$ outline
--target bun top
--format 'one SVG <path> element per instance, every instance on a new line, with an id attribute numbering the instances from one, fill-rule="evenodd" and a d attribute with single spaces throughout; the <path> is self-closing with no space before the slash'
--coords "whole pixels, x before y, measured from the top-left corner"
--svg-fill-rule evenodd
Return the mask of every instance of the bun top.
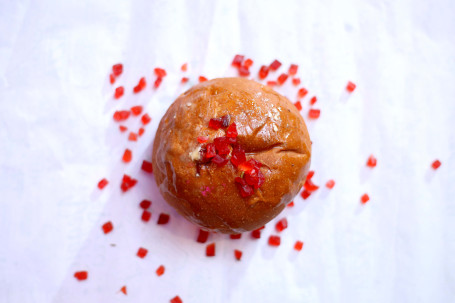
<path id="1" fill-rule="evenodd" d="M 279 214 L 286 204 L 292 200 L 302 186 L 309 167 L 311 154 L 311 143 L 304 120 L 293 104 L 286 98 L 268 87 L 251 80 L 240 78 L 220 78 L 198 84 L 178 97 L 163 117 L 158 128 L 153 148 L 153 167 L 157 184 L 166 201 L 188 219 L 206 229 L 226 233 L 238 233 L 259 228 Z M 209 120 L 223 116 L 228 117 L 230 124 L 235 123 L 238 135 L 237 144 L 246 152 L 246 160 L 253 158 L 263 164 L 260 169 L 265 182 L 248 197 L 242 197 L 235 178 L 243 176 L 242 171 L 230 162 L 223 166 L 219 166 L 212 162 L 201 161 L 201 148 L 205 145 L 198 142 L 198 137 L 207 136 L 209 144 L 216 138 L 226 136 L 226 128 L 216 129 L 209 127 Z"/>

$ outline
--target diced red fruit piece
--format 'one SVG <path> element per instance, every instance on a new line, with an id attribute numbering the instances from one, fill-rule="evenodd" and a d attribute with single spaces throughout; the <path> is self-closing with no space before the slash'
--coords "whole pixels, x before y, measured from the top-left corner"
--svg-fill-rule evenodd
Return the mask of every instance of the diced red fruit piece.
<path id="1" fill-rule="evenodd" d="M 216 151 L 219 155 L 226 155 L 230 153 L 230 151 L 228 139 L 227 137 L 218 137 L 214 139 L 213 144 L 215 145 Z"/>
<path id="2" fill-rule="evenodd" d="M 228 127 L 230 123 L 230 115 L 225 115 L 221 117 L 222 125 L 221 124 L 222 128 L 228 128 Z"/>
<path id="3" fill-rule="evenodd" d="M 146 85 L 146 81 L 145 77 L 141 77 L 137 85 L 134 87 L 133 91 L 134 93 L 138 93 L 144 89 Z"/>
<path id="4" fill-rule="evenodd" d="M 308 93 L 308 90 L 302 87 L 302 89 L 301 87 L 298 91 L 298 97 L 301 98 L 305 97 Z"/>
<path id="5" fill-rule="evenodd" d="M 346 87 L 346 90 L 351 93 L 352 92 L 355 90 L 356 86 L 353 82 L 349 81 Z"/>
<path id="6" fill-rule="evenodd" d="M 248 197 L 254 194 L 254 192 L 253 187 L 247 184 L 245 180 L 239 177 L 235 177 L 235 182 L 239 190 L 240 194 L 243 198 Z"/>
<path id="7" fill-rule="evenodd" d="M 303 247 L 303 242 L 301 241 L 296 241 L 294 245 L 294 249 L 297 251 L 301 251 Z"/>
<path id="8" fill-rule="evenodd" d="M 127 290 L 126 286 L 124 286 L 120 289 L 120 293 L 121 292 L 126 295 L 127 295 Z"/>
<path id="9" fill-rule="evenodd" d="M 162 78 L 166 76 L 167 74 L 165 69 L 159 68 L 158 67 L 154 69 L 154 72 L 156 76 Z"/>
<path id="10" fill-rule="evenodd" d="M 235 145 L 232 151 L 231 159 L 231 163 L 235 166 L 237 166 L 246 161 L 245 151 L 238 145 Z"/>
<path id="11" fill-rule="evenodd" d="M 300 85 L 301 81 L 300 78 L 293 78 L 292 81 L 293 85 L 296 86 Z"/>
<path id="12" fill-rule="evenodd" d="M 203 76 L 199 76 L 198 81 L 199 79 L 199 83 L 200 83 L 204 82 L 208 80 L 207 78 Z"/>
<path id="13" fill-rule="evenodd" d="M 291 64 L 288 71 L 289 75 L 293 75 L 297 74 L 298 69 L 298 65 L 292 64 Z"/>
<path id="14" fill-rule="evenodd" d="M 140 202 L 140 207 L 145 210 L 149 208 L 151 206 L 152 202 L 148 200 L 144 200 Z"/>
<path id="15" fill-rule="evenodd" d="M 368 202 L 370 198 L 369 198 L 368 194 L 365 194 L 361 196 L 361 202 L 364 204 Z"/>
<path id="16" fill-rule="evenodd" d="M 258 168 L 255 168 L 249 172 L 244 174 L 244 178 L 247 184 L 252 186 L 256 189 L 260 188 L 263 184 L 265 182 L 265 178 L 262 173 Z"/>
<path id="17" fill-rule="evenodd" d="M 200 243 L 205 243 L 207 240 L 209 236 L 209 232 L 205 231 L 201 229 L 200 228 L 199 233 L 197 238 L 197 242 Z"/>
<path id="18" fill-rule="evenodd" d="M 280 245 L 281 240 L 279 236 L 277 236 L 271 235 L 270 237 L 269 235 L 268 243 L 270 246 L 274 246 L 276 247 Z"/>
<path id="19" fill-rule="evenodd" d="M 156 272 L 157 276 L 159 276 L 163 275 L 165 271 L 165 267 L 162 265 L 161 265 L 157 268 Z"/>
<path id="20" fill-rule="evenodd" d="M 132 159 L 132 154 L 131 150 L 127 149 L 126 148 L 122 157 L 122 161 L 126 163 L 129 163 Z"/>
<path id="21" fill-rule="evenodd" d="M 169 222 L 170 216 L 168 214 L 162 213 L 159 216 L 159 218 L 157 224 L 162 225 L 167 224 Z"/>
<path id="22" fill-rule="evenodd" d="M 306 178 L 307 180 L 312 178 L 313 177 L 315 172 L 313 171 L 309 171 Z"/>
<path id="23" fill-rule="evenodd" d="M 433 165 L 431 165 L 434 170 L 436 170 L 441 166 L 441 162 L 439 160 L 435 160 L 432 164 Z"/>
<path id="24" fill-rule="evenodd" d="M 209 127 L 213 129 L 217 130 L 222 127 L 222 119 L 220 118 L 213 118 L 211 119 L 210 119 L 209 123 Z"/>
<path id="25" fill-rule="evenodd" d="M 152 162 L 151 162 L 144 160 L 143 161 L 143 162 L 141 166 L 141 169 L 146 172 L 148 173 L 152 173 L 153 171 L 153 167 Z"/>
<path id="26" fill-rule="evenodd" d="M 314 105 L 317 101 L 317 97 L 315 96 L 313 96 L 310 100 L 310 105 Z"/>
<path id="27" fill-rule="evenodd" d="M 291 201 L 291 202 L 287 204 L 287 207 L 294 207 L 294 201 Z"/>
<path id="28" fill-rule="evenodd" d="M 110 84 L 114 84 L 116 79 L 115 80 L 115 76 L 112 74 L 110 74 L 109 78 L 110 76 Z"/>
<path id="29" fill-rule="evenodd" d="M 137 141 L 137 134 L 132 132 L 131 131 L 128 137 L 128 140 L 131 141 Z"/>
<path id="30" fill-rule="evenodd" d="M 235 249 L 234 251 L 234 255 L 236 259 L 236 260 L 240 261 L 243 253 L 242 252 L 242 251 Z"/>
<path id="31" fill-rule="evenodd" d="M 267 86 L 272 87 L 276 86 L 277 84 L 277 82 L 275 81 L 267 81 Z"/>
<path id="32" fill-rule="evenodd" d="M 102 229 L 104 233 L 105 234 L 106 234 L 112 231 L 113 229 L 113 225 L 111 221 L 109 221 L 107 222 L 102 225 Z"/>
<path id="33" fill-rule="evenodd" d="M 262 67 L 261 65 L 260 71 L 259 69 L 258 75 L 260 79 L 265 79 L 267 76 L 269 72 L 269 67 L 268 67 L 264 65 Z"/>
<path id="34" fill-rule="evenodd" d="M 124 87 L 122 86 L 120 86 L 115 89 L 114 98 L 117 99 L 121 98 L 124 94 Z"/>
<path id="35" fill-rule="evenodd" d="M 372 155 L 370 155 L 368 159 L 366 164 L 367 166 L 372 168 L 376 166 L 377 164 L 377 159 Z"/>
<path id="36" fill-rule="evenodd" d="M 137 256 L 141 258 L 145 258 L 146 254 L 147 256 L 148 251 L 147 249 L 140 247 L 137 252 Z"/>
<path id="37" fill-rule="evenodd" d="M 320 110 L 318 109 L 310 109 L 308 113 L 308 117 L 312 119 L 316 119 L 319 118 L 320 114 Z"/>
<path id="38" fill-rule="evenodd" d="M 158 77 L 155 81 L 154 83 L 154 87 L 155 89 L 159 88 L 160 84 L 161 84 L 163 79 L 162 77 Z"/>
<path id="39" fill-rule="evenodd" d="M 207 142 L 209 138 L 207 137 L 209 136 L 199 136 L 197 139 L 198 142 L 202 144 Z"/>
<path id="40" fill-rule="evenodd" d="M 215 243 L 211 243 L 206 246 L 206 255 L 207 257 L 211 257 L 215 256 L 216 249 L 215 247 Z"/>
<path id="41" fill-rule="evenodd" d="M 278 84 L 281 85 L 287 80 L 288 76 L 288 75 L 283 73 L 283 74 L 280 75 L 277 80 Z"/>
<path id="42" fill-rule="evenodd" d="M 124 132 L 128 130 L 128 128 L 122 125 L 120 125 L 119 128 L 120 132 Z"/>
<path id="43" fill-rule="evenodd" d="M 223 157 L 219 155 L 215 155 L 212 159 L 211 161 L 216 164 L 220 167 L 224 166 L 225 165 L 229 162 L 229 159 L 227 158 L 223 158 Z"/>
<path id="44" fill-rule="evenodd" d="M 151 120 L 150 116 L 146 113 L 141 117 L 141 121 L 143 125 L 147 125 Z"/>
<path id="45" fill-rule="evenodd" d="M 206 147 L 206 151 L 205 158 L 209 159 L 214 157 L 216 154 L 216 148 L 214 143 L 208 143 Z"/>
<path id="46" fill-rule="evenodd" d="M 179 296 L 176 296 L 170 300 L 170 303 L 183 303 L 183 302 Z"/>
<path id="47" fill-rule="evenodd" d="M 249 173 L 250 172 L 254 169 L 254 165 L 249 161 L 245 161 L 247 162 L 244 162 L 238 165 L 237 169 L 241 171 Z"/>
<path id="48" fill-rule="evenodd" d="M 311 192 L 307 191 L 308 190 L 303 190 L 301 193 L 302 198 L 305 200 L 311 195 Z"/>
<path id="49" fill-rule="evenodd" d="M 112 66 L 112 71 L 114 76 L 117 77 L 121 75 L 123 71 L 123 65 L 119 63 L 120 64 L 116 64 Z"/>
<path id="50" fill-rule="evenodd" d="M 335 183 L 335 182 L 334 180 L 330 180 L 326 182 L 326 187 L 330 189 L 332 189 L 334 187 Z"/>
<path id="51" fill-rule="evenodd" d="M 88 272 L 86 271 L 77 271 L 79 272 L 75 272 L 74 275 L 75 278 L 80 281 L 86 280 L 88 277 Z"/>
<path id="52" fill-rule="evenodd" d="M 242 63 L 244 59 L 244 56 L 242 55 L 235 55 L 235 56 L 231 64 L 233 66 L 239 68 L 242 66 Z"/>
<path id="53" fill-rule="evenodd" d="M 240 66 L 238 70 L 239 76 L 246 77 L 250 75 L 250 72 L 247 67 L 244 66 Z"/>
<path id="54" fill-rule="evenodd" d="M 137 180 L 132 178 L 129 176 L 125 174 L 124 175 L 122 179 L 121 188 L 121 190 L 124 192 L 128 191 L 130 189 L 136 185 L 137 184 Z"/>
<path id="55" fill-rule="evenodd" d="M 282 65 L 280 61 L 276 60 L 274 60 L 270 65 L 270 67 L 269 65 L 270 70 L 275 71 Z"/>
<path id="56" fill-rule="evenodd" d="M 138 136 L 142 136 L 144 134 L 145 130 L 145 129 L 141 127 L 142 128 L 139 128 L 138 132 Z"/>
<path id="57" fill-rule="evenodd" d="M 188 82 L 189 80 L 189 78 L 187 77 L 182 77 L 181 79 L 181 83 L 184 84 Z"/>
<path id="58" fill-rule="evenodd" d="M 286 218 L 284 218 L 280 220 L 276 223 L 275 227 L 278 232 L 281 232 L 288 227 L 288 223 Z"/>
<path id="59" fill-rule="evenodd" d="M 230 237 L 230 239 L 240 239 L 242 235 L 243 234 L 231 234 Z"/>
<path id="60" fill-rule="evenodd" d="M 301 111 L 302 110 L 302 106 L 300 101 L 295 102 L 294 104 L 298 111 Z"/>
<path id="61" fill-rule="evenodd" d="M 262 229 L 255 229 L 257 230 L 253 230 L 251 234 L 252 237 L 256 239 L 259 239 L 261 236 L 261 232 L 260 230 Z"/>
<path id="62" fill-rule="evenodd" d="M 130 115 L 130 111 L 124 110 L 120 111 L 116 111 L 113 116 L 113 119 L 118 122 L 127 120 L 128 119 Z"/>
<path id="63" fill-rule="evenodd" d="M 141 106 L 133 106 L 132 108 L 131 106 L 131 111 L 132 115 L 137 116 L 141 114 L 143 109 L 143 107 Z"/>
<path id="64" fill-rule="evenodd" d="M 249 58 L 245 60 L 243 64 L 243 66 L 245 66 L 247 68 L 251 67 L 253 64 L 254 63 L 252 59 Z"/>
<path id="65" fill-rule="evenodd" d="M 107 184 L 108 186 L 109 181 L 105 178 L 101 179 L 98 183 L 98 185 L 97 185 L 100 190 L 102 190 Z"/>
<path id="66" fill-rule="evenodd" d="M 141 217 L 142 221 L 147 222 L 150 220 L 152 214 L 150 214 L 152 213 L 146 210 L 144 210 Z"/>
<path id="67" fill-rule="evenodd" d="M 307 179 L 304 184 L 305 189 L 310 192 L 316 191 L 319 187 L 320 186 L 315 185 L 312 181 L 312 180 L 307 178 Z"/>
<path id="68" fill-rule="evenodd" d="M 185 63 L 181 66 L 181 71 L 186 72 L 187 70 L 188 65 L 189 64 Z"/>

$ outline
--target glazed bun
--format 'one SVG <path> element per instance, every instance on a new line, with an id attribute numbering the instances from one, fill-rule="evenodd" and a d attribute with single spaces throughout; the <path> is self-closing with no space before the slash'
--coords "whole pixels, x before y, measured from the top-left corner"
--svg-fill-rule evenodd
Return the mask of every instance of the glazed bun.
<path id="1" fill-rule="evenodd" d="M 277 216 L 299 191 L 303 184 L 310 165 L 311 151 L 311 143 L 305 123 L 299 112 L 289 100 L 268 87 L 251 80 L 240 78 L 219 78 L 196 85 L 177 98 L 162 118 L 157 131 L 153 147 L 153 168 L 157 184 L 165 200 L 187 219 L 206 230 L 224 233 L 239 233 L 259 228 Z"/>

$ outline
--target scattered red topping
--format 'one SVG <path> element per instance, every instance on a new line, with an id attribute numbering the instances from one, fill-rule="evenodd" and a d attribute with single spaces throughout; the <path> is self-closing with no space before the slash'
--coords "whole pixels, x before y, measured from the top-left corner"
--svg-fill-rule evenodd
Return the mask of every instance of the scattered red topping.
<path id="1" fill-rule="evenodd" d="M 441 162 L 439 160 L 435 160 L 431 165 L 434 170 L 436 170 L 441 166 Z"/>
<path id="2" fill-rule="evenodd" d="M 144 89 L 146 85 L 146 81 L 145 77 L 141 77 L 143 78 L 140 78 L 139 83 L 134 87 L 133 91 L 134 93 L 138 93 Z"/>
<path id="3" fill-rule="evenodd" d="M 223 158 L 223 157 L 219 155 L 215 155 L 212 159 L 211 161 L 221 167 L 222 166 L 226 165 L 229 161 L 229 159 L 227 158 Z"/>
<path id="4" fill-rule="evenodd" d="M 162 265 L 160 265 L 156 271 L 157 276 L 159 276 L 163 275 L 165 271 L 165 267 Z"/>
<path id="5" fill-rule="evenodd" d="M 312 180 L 307 178 L 304 184 L 305 190 L 309 191 L 310 192 L 315 191 L 320 187 L 316 185 L 312 182 Z"/>
<path id="6" fill-rule="evenodd" d="M 151 206 L 152 202 L 148 200 L 145 200 L 141 201 L 139 205 L 140 205 L 141 208 L 145 210 L 149 208 Z"/>
<path id="7" fill-rule="evenodd" d="M 220 118 L 213 118 L 211 119 L 210 119 L 209 123 L 209 127 L 213 129 L 218 130 L 220 127 L 221 129 L 222 123 L 222 119 Z"/>
<path id="8" fill-rule="evenodd" d="M 335 183 L 335 181 L 333 180 L 329 180 L 328 182 L 327 180 L 326 186 L 327 188 L 332 189 L 334 187 Z"/>
<path id="9" fill-rule="evenodd" d="M 189 80 L 189 78 L 187 77 L 182 77 L 181 79 L 181 83 L 184 84 L 188 82 Z"/>
<path id="10" fill-rule="evenodd" d="M 143 107 L 141 106 L 133 106 L 131 109 L 131 111 L 132 115 L 137 116 L 138 116 L 142 113 Z"/>
<path id="11" fill-rule="evenodd" d="M 121 126 L 120 124 L 119 129 L 121 132 L 125 132 L 128 128 L 122 125 Z"/>
<path id="12" fill-rule="evenodd" d="M 252 186 L 256 189 L 260 188 L 264 182 L 265 180 L 265 178 L 262 173 L 257 166 L 250 172 L 245 172 L 244 177 L 244 179 L 248 185 Z"/>
<path id="13" fill-rule="evenodd" d="M 308 113 L 308 117 L 311 119 L 315 119 L 319 118 L 320 114 L 320 110 L 318 109 L 310 109 Z"/>
<path id="14" fill-rule="evenodd" d="M 311 195 L 311 192 L 307 191 L 308 190 L 303 190 L 301 193 L 302 198 L 305 200 Z"/>
<path id="15" fill-rule="evenodd" d="M 159 68 L 155 68 L 154 71 L 155 75 L 158 77 L 162 78 L 166 76 L 167 74 L 165 70 L 166 69 Z"/>
<path id="16" fill-rule="evenodd" d="M 251 67 L 253 64 L 254 63 L 252 59 L 249 58 L 245 60 L 243 64 L 243 66 L 245 66 L 247 68 Z"/>
<path id="17" fill-rule="evenodd" d="M 257 230 L 253 230 L 251 234 L 252 237 L 256 239 L 259 239 L 261 237 L 261 233 L 260 229 L 255 229 Z"/>
<path id="18" fill-rule="evenodd" d="M 106 222 L 106 223 L 102 225 L 102 229 L 104 233 L 105 234 L 110 233 L 113 229 L 113 225 L 111 221 L 110 221 Z"/>
<path id="19" fill-rule="evenodd" d="M 146 172 L 148 173 L 152 173 L 153 171 L 153 166 L 151 162 L 144 160 L 143 161 L 143 162 L 141 166 L 141 169 Z"/>
<path id="20" fill-rule="evenodd" d="M 314 175 L 314 171 L 309 171 L 307 175 L 306 179 L 311 179 Z"/>
<path id="21" fill-rule="evenodd" d="M 294 103 L 295 107 L 300 111 L 302 110 L 302 106 L 300 101 L 298 101 Z"/>
<path id="22" fill-rule="evenodd" d="M 122 159 L 123 162 L 128 163 L 132 160 L 132 153 L 130 149 L 125 149 Z"/>
<path id="23" fill-rule="evenodd" d="M 377 164 L 377 159 L 372 155 L 370 155 L 368 159 L 366 164 L 367 166 L 372 168 L 376 166 Z"/>
<path id="24" fill-rule="evenodd" d="M 141 117 L 141 120 L 143 125 L 147 125 L 151 120 L 150 116 L 146 113 Z"/>
<path id="25" fill-rule="evenodd" d="M 315 96 L 313 96 L 310 100 L 310 105 L 314 105 L 317 101 L 317 97 Z"/>
<path id="26" fill-rule="evenodd" d="M 121 190 L 124 192 L 128 191 L 129 189 L 133 187 L 137 184 L 137 180 L 132 178 L 129 176 L 125 174 L 124 175 L 122 179 L 121 188 Z"/>
<path id="27" fill-rule="evenodd" d="M 176 296 L 170 300 L 170 303 L 183 303 L 183 302 L 179 296 Z"/>
<path id="28" fill-rule="evenodd" d="M 242 235 L 243 234 L 231 234 L 230 237 L 230 239 L 240 239 Z"/>
<path id="29" fill-rule="evenodd" d="M 155 80 L 154 84 L 154 88 L 156 89 L 159 88 L 160 85 L 163 79 L 164 78 L 159 77 Z"/>
<path id="30" fill-rule="evenodd" d="M 271 246 L 279 246 L 280 244 L 280 237 L 278 236 L 271 235 L 270 237 L 269 235 L 268 244 Z"/>
<path id="31" fill-rule="evenodd" d="M 236 260 L 240 261 L 243 253 L 242 252 L 242 251 L 236 249 L 235 251 L 234 249 L 234 255 L 236 259 Z"/>
<path id="32" fill-rule="evenodd" d="M 301 87 L 298 91 L 298 97 L 301 98 L 305 97 L 308 93 L 308 90 L 302 87 L 302 89 Z"/>
<path id="33" fill-rule="evenodd" d="M 118 122 L 127 120 L 128 119 L 130 115 L 130 111 L 124 110 L 120 111 L 116 111 L 113 116 L 114 121 Z"/>
<path id="34" fill-rule="evenodd" d="M 274 60 L 270 65 L 270 67 L 269 65 L 270 70 L 275 71 L 282 65 L 281 62 L 277 61 L 279 60 Z"/>
<path id="35" fill-rule="evenodd" d="M 259 69 L 258 75 L 260 79 L 265 79 L 267 76 L 269 72 L 269 67 L 268 67 L 264 65 L 262 67 L 261 65 L 260 71 Z"/>
<path id="36" fill-rule="evenodd" d="M 142 128 L 139 128 L 138 132 L 138 136 L 142 136 L 144 134 L 145 130 L 145 129 L 141 127 Z"/>
<path id="37" fill-rule="evenodd" d="M 215 243 L 211 243 L 206 246 L 206 255 L 207 257 L 211 257 L 215 256 Z"/>
<path id="38" fill-rule="evenodd" d="M 137 141 L 137 134 L 133 132 L 130 132 L 129 137 L 128 135 L 128 140 L 131 141 Z"/>
<path id="39" fill-rule="evenodd" d="M 123 286 L 120 290 L 123 294 L 127 295 L 127 290 L 126 286 Z"/>
<path id="40" fill-rule="evenodd" d="M 231 163 L 235 166 L 237 166 L 242 163 L 246 161 L 245 151 L 238 145 L 235 145 L 232 151 L 231 159 Z"/>
<path id="41" fill-rule="evenodd" d="M 286 218 L 284 218 L 280 220 L 276 223 L 275 227 L 278 232 L 281 232 L 288 227 L 288 223 Z"/>
<path id="42" fill-rule="evenodd" d="M 150 214 L 152 213 L 146 210 L 144 210 L 142 214 L 141 218 L 144 222 L 148 222 L 150 219 L 152 214 Z"/>
<path id="43" fill-rule="evenodd" d="M 199 76 L 198 81 L 199 79 L 199 83 L 201 83 L 209 80 L 207 78 L 203 76 Z"/>
<path id="44" fill-rule="evenodd" d="M 123 71 L 123 65 L 119 63 L 120 64 L 116 64 L 112 66 L 112 71 L 114 76 L 117 77 L 121 75 Z"/>
<path id="45" fill-rule="evenodd" d="M 209 138 L 208 136 L 199 136 L 197 139 L 198 142 L 202 144 L 207 142 Z"/>
<path id="46" fill-rule="evenodd" d="M 240 195 L 245 198 L 246 197 L 248 197 L 254 194 L 254 192 L 253 187 L 246 183 L 245 179 L 238 177 L 236 177 L 235 180 L 236 185 L 237 185 L 240 192 Z"/>
<path id="47" fill-rule="evenodd" d="M 85 280 L 88 278 L 88 272 L 86 271 L 77 271 L 79 272 L 75 272 L 74 275 L 75 278 L 80 281 Z"/>
<path id="48" fill-rule="evenodd" d="M 292 201 L 286 205 L 288 206 L 286 207 L 294 207 L 295 203 L 294 205 L 294 201 Z"/>
<path id="49" fill-rule="evenodd" d="M 346 87 L 346 90 L 351 93 L 352 92 L 355 90 L 356 86 L 355 84 L 350 81 L 349 81 Z"/>
<path id="50" fill-rule="evenodd" d="M 120 86 L 115 89 L 114 98 L 117 99 L 121 98 L 124 94 L 124 87 L 122 86 Z"/>
<path id="51" fill-rule="evenodd" d="M 231 64 L 233 66 L 239 68 L 242 66 L 242 63 L 244 59 L 244 56 L 242 55 L 235 55 L 235 56 Z"/>
<path id="52" fill-rule="evenodd" d="M 115 82 L 115 76 L 112 74 L 110 74 L 110 84 L 114 84 Z"/>
<path id="53" fill-rule="evenodd" d="M 216 154 L 216 148 L 214 143 L 211 143 L 207 144 L 206 148 L 206 152 L 205 157 L 207 159 L 213 158 Z"/>
<path id="54" fill-rule="evenodd" d="M 162 225 L 167 224 L 169 221 L 170 217 L 169 215 L 164 213 L 160 213 L 159 218 L 157 224 Z"/>
<path id="55" fill-rule="evenodd" d="M 294 245 L 294 249 L 297 251 L 301 251 L 303 247 L 303 244 L 305 244 L 301 241 L 296 241 Z"/>
<path id="56" fill-rule="evenodd" d="M 245 77 L 249 76 L 250 74 L 250 72 L 247 67 L 243 66 L 241 66 L 238 70 L 240 76 Z"/>
<path id="57" fill-rule="evenodd" d="M 140 247 L 137 252 L 137 256 L 141 258 L 145 258 L 148 252 L 148 250 L 144 248 Z"/>
<path id="58" fill-rule="evenodd" d="M 293 75 L 297 74 L 298 69 L 298 65 L 292 64 L 291 64 L 288 71 L 289 75 Z"/>
<path id="59" fill-rule="evenodd" d="M 98 185 L 97 185 L 100 190 L 102 190 L 107 184 L 108 186 L 109 181 L 106 179 L 104 178 L 98 182 Z"/>
<path id="60" fill-rule="evenodd" d="M 277 82 L 275 81 L 267 81 L 267 86 L 272 87 L 276 86 L 277 84 Z"/>
<path id="61" fill-rule="evenodd" d="M 215 137 L 213 144 L 215 145 L 216 151 L 219 155 L 227 155 L 230 153 L 229 142 L 227 137 L 217 137 L 216 139 Z"/>
<path id="62" fill-rule="evenodd" d="M 361 202 L 364 204 L 368 202 L 370 198 L 369 198 L 368 194 L 365 194 L 361 196 Z"/>
<path id="63" fill-rule="evenodd" d="M 197 238 L 197 242 L 200 243 L 205 243 L 207 240 L 209 236 L 209 232 L 205 231 L 201 229 L 200 228 L 199 233 Z"/>
<path id="64" fill-rule="evenodd" d="M 301 81 L 300 78 L 293 78 L 292 81 L 293 85 L 296 86 L 300 85 Z"/>
<path id="65" fill-rule="evenodd" d="M 188 65 L 189 64 L 185 63 L 181 66 L 181 71 L 186 72 L 187 70 Z"/>
<path id="66" fill-rule="evenodd" d="M 222 128 L 227 128 L 229 125 L 230 121 L 230 117 L 229 115 L 225 115 L 221 117 L 222 124 Z"/>
<path id="67" fill-rule="evenodd" d="M 278 84 L 281 85 L 287 80 L 288 76 L 288 75 L 283 73 L 283 74 L 280 75 L 277 80 Z"/>

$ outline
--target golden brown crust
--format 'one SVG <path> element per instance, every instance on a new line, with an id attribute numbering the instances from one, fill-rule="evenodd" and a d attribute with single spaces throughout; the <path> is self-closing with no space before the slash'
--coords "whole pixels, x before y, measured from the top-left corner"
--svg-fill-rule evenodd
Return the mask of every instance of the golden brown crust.
<path id="1" fill-rule="evenodd" d="M 270 88 L 253 81 L 240 78 L 220 78 L 198 84 L 183 94 L 171 105 L 161 121 L 156 134 L 153 149 L 153 168 L 157 184 L 166 201 L 188 219 L 206 229 L 226 233 L 236 233 L 253 230 L 262 226 L 278 215 L 300 190 L 309 167 L 311 154 L 311 143 L 303 118 L 291 102 Z M 230 162 L 221 168 L 212 163 L 201 166 L 199 176 L 196 169 L 196 163 L 189 154 L 200 146 L 197 140 L 197 136 L 209 136 L 209 142 L 219 136 L 224 136 L 224 129 L 214 130 L 208 127 L 209 119 L 229 115 L 232 122 L 236 122 L 239 142 L 246 152 L 248 159 L 252 156 L 263 164 L 261 170 L 265 177 L 265 183 L 249 198 L 242 198 L 233 179 L 241 174 Z"/>

